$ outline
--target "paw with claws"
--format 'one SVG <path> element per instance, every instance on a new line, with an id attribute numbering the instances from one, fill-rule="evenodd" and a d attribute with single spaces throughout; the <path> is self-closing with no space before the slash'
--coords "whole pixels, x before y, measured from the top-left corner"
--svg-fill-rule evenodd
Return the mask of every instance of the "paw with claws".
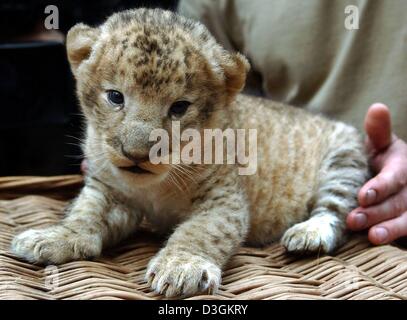
<path id="1" fill-rule="evenodd" d="M 197 255 L 182 253 L 168 253 L 164 248 L 151 260 L 147 268 L 146 279 L 153 290 L 168 297 L 181 296 L 189 296 L 201 292 L 205 292 L 212 293 L 216 292 L 220 284 L 221 278 L 221 269 L 213 263 Z"/>

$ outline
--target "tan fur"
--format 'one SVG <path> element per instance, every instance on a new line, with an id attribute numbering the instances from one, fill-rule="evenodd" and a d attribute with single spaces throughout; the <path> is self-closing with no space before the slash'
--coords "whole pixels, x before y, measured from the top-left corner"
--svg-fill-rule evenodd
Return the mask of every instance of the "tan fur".
<path id="1" fill-rule="evenodd" d="M 345 240 L 344 217 L 356 204 L 356 192 L 368 177 L 367 162 L 360 136 L 352 127 L 267 100 L 240 95 L 249 65 L 243 55 L 227 52 L 218 45 L 205 27 L 200 24 L 166 11 L 140 9 L 115 14 L 101 27 L 93 28 L 80 24 L 70 30 L 67 40 L 68 55 L 77 81 L 77 91 L 87 122 L 87 130 L 84 148 L 90 167 L 83 190 L 60 225 L 43 230 L 29 230 L 14 238 L 12 249 L 18 255 L 34 262 L 57 263 L 99 255 L 104 247 L 113 245 L 134 231 L 144 217 L 160 232 L 173 231 L 164 247 L 149 264 L 146 277 L 153 289 L 168 296 L 189 295 L 204 290 L 216 290 L 221 280 L 221 270 L 230 256 L 243 241 L 258 245 L 282 239 L 282 243 L 292 252 L 330 252 Z M 162 128 L 170 132 L 172 121 L 167 115 L 169 107 L 178 99 L 194 102 L 179 120 L 182 130 L 186 128 L 241 128 L 258 130 L 258 169 L 255 175 L 239 176 L 236 165 L 154 165 L 145 159 L 152 144 L 147 140 L 153 129 Z M 123 93 L 126 103 L 122 109 L 113 108 L 106 98 L 106 90 L 117 90 Z M 152 174 L 133 174 L 118 168 L 132 164 L 138 160 L 139 167 L 149 170 Z"/>

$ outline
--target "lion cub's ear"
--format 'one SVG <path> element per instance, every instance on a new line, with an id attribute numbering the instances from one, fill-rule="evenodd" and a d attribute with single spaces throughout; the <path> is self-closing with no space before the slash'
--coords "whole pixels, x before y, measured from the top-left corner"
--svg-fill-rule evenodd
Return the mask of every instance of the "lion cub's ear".
<path id="1" fill-rule="evenodd" d="M 97 28 L 92 28 L 84 24 L 80 23 L 72 27 L 69 31 L 67 35 L 66 42 L 68 58 L 69 62 L 70 62 L 72 71 L 75 75 L 78 68 L 81 63 L 88 58 L 91 52 L 92 47 L 96 41 L 101 31 Z"/>
<path id="2" fill-rule="evenodd" d="M 229 99 L 233 99 L 244 87 L 246 79 L 247 74 L 250 69 L 250 65 L 246 57 L 239 53 L 230 53 L 227 57 L 221 64 L 224 72 L 226 89 Z"/>

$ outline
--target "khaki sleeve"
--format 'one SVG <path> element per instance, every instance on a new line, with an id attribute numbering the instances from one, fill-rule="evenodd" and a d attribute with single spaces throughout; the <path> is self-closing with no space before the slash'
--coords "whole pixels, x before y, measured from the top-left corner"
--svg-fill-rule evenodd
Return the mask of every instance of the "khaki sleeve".
<path id="1" fill-rule="evenodd" d="M 226 18 L 230 15 L 230 8 L 228 5 L 229 1 L 221 0 L 180 0 L 178 6 L 178 12 L 184 16 L 201 22 L 208 28 L 211 33 L 217 40 L 220 43 L 228 50 L 236 50 L 237 48 L 233 45 L 231 37 L 228 31 L 229 27 L 228 23 L 230 19 Z"/>

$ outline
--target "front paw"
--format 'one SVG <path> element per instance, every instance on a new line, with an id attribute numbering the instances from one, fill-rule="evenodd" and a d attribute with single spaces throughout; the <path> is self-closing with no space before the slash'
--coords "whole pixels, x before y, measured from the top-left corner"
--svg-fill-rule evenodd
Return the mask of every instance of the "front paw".
<path id="1" fill-rule="evenodd" d="M 12 242 L 11 249 L 13 253 L 22 258 L 31 262 L 45 264 L 58 264 L 73 260 L 83 259 L 99 255 L 102 248 L 102 242 L 99 235 L 85 235 L 76 233 L 62 226 L 53 226 L 53 227 L 38 230 L 32 229 L 25 231 L 15 237 Z"/>
<path id="2" fill-rule="evenodd" d="M 174 254 L 167 253 L 163 248 L 150 262 L 147 269 L 146 279 L 153 290 L 168 297 L 180 296 L 189 296 L 197 293 L 206 291 L 210 293 L 216 292 L 221 282 L 221 269 L 211 262 L 199 256 L 182 253 Z"/>

